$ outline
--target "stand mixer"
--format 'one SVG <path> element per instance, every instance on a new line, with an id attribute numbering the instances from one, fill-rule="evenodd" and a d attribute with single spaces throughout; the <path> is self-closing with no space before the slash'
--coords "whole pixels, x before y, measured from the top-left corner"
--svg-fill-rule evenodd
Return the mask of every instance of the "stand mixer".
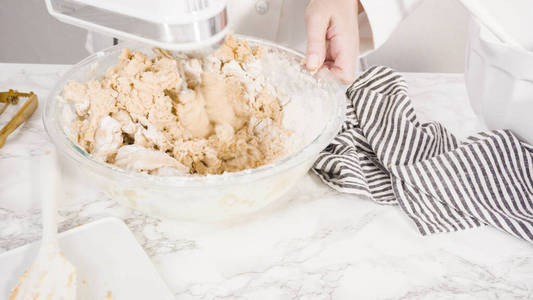
<path id="1" fill-rule="evenodd" d="M 95 32 L 121 39 L 139 42 L 151 45 L 155 47 L 174 52 L 208 53 L 220 45 L 228 32 L 226 6 L 227 8 L 227 0 L 159 0 L 155 1 L 137 0 L 46 0 L 47 9 L 51 15 L 63 22 Z"/>

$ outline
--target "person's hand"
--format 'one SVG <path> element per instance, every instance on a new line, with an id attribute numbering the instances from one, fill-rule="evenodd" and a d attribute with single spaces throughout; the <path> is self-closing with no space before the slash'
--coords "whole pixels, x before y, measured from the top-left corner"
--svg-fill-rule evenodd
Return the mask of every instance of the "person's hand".
<path id="1" fill-rule="evenodd" d="M 358 20 L 358 11 L 360 7 L 358 0 L 311 0 L 306 10 L 305 20 L 307 35 L 307 44 L 306 65 L 309 70 L 316 71 L 323 65 L 327 66 L 335 75 L 338 79 L 345 83 L 350 83 L 354 80 L 355 74 L 355 68 L 359 50 L 359 36 L 357 20 Z"/>

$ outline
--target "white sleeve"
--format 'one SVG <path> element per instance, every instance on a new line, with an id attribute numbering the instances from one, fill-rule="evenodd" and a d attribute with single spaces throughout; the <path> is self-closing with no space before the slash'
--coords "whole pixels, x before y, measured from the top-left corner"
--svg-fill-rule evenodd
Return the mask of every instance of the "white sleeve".
<path id="1" fill-rule="evenodd" d="M 374 50 L 378 49 L 388 39 L 398 26 L 423 0 L 360 0 L 362 6 L 365 11 L 359 15 L 360 47 L 360 52 L 362 56 Z"/>

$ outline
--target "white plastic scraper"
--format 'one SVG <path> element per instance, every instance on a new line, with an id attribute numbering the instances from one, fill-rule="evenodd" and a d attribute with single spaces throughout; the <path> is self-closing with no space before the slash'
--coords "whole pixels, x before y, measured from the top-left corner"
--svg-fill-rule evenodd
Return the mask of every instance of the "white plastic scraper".
<path id="1" fill-rule="evenodd" d="M 49 154 L 39 160 L 37 164 L 38 170 L 38 178 L 39 184 L 42 210 L 43 234 L 40 248 L 37 257 L 29 269 L 22 274 L 17 284 L 10 293 L 9 300 L 26 300 L 30 299 L 35 300 L 53 299 L 60 300 L 76 300 L 76 272 L 75 268 L 64 256 L 60 251 L 57 238 L 56 207 L 57 200 L 60 195 L 60 179 L 58 166 L 55 151 L 50 151 Z"/>

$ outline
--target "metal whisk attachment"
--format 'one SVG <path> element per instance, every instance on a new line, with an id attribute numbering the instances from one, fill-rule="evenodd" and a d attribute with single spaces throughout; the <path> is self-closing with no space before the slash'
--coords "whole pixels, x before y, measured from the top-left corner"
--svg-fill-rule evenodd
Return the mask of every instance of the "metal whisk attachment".
<path id="1" fill-rule="evenodd" d="M 38 102 L 37 95 L 32 92 L 27 93 L 19 92 L 15 90 L 10 90 L 6 92 L 0 92 L 0 103 L 5 103 L 0 109 L 0 115 L 6 110 L 9 105 L 16 105 L 20 98 L 29 98 L 24 104 L 17 112 L 9 122 L 0 130 L 0 149 L 4 145 L 7 138 L 10 134 L 30 117 L 34 112 L 38 106 Z"/>

